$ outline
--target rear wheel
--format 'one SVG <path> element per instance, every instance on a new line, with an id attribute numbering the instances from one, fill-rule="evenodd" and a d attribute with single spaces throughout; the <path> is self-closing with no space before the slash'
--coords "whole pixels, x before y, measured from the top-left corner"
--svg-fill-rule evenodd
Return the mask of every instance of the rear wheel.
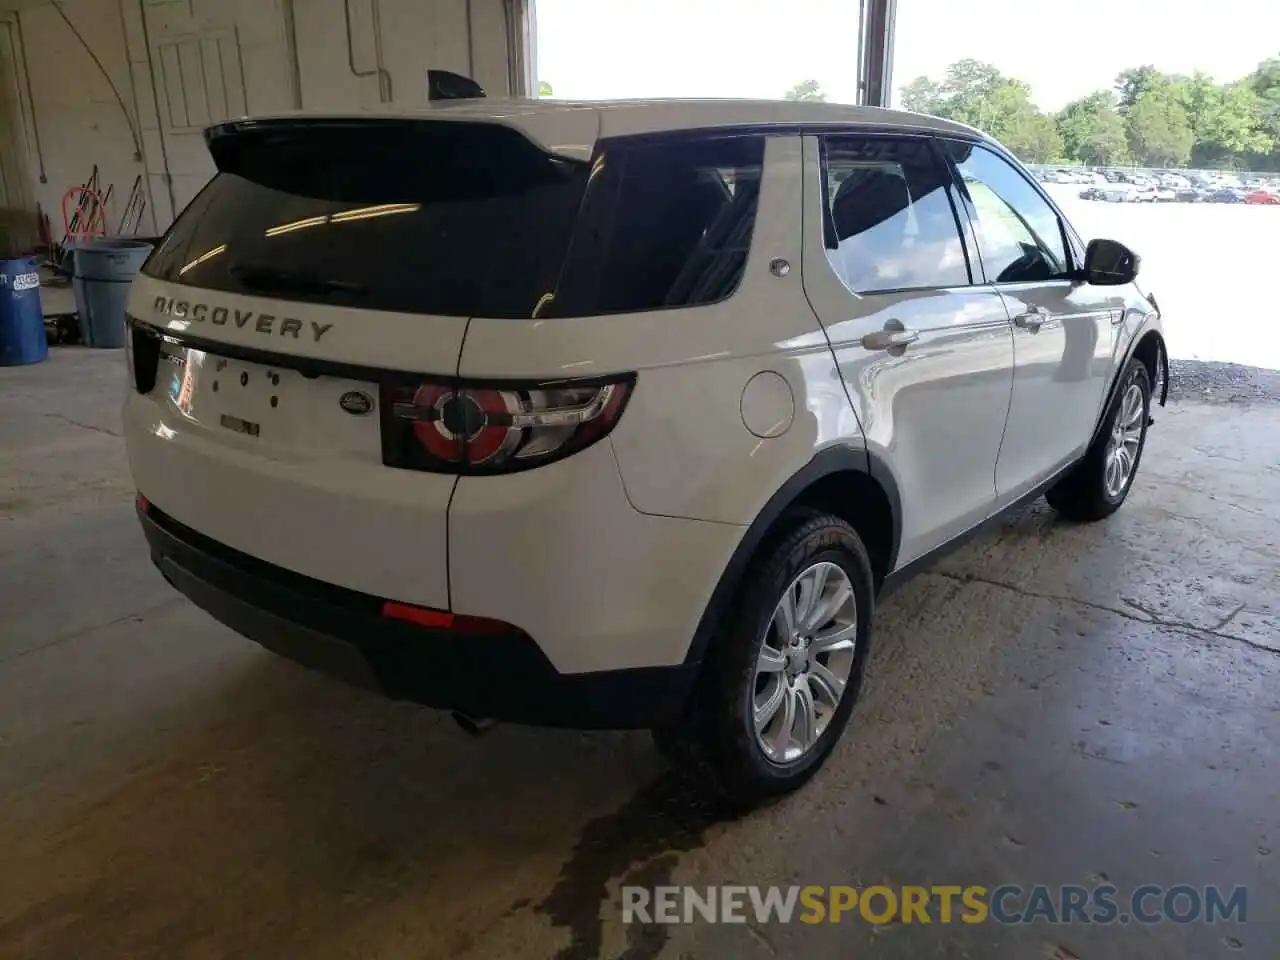
<path id="1" fill-rule="evenodd" d="M 869 647 L 873 592 L 871 568 L 866 552 L 854 529 L 836 516 L 809 513 L 793 518 L 794 528 L 760 555 L 737 596 L 732 615 L 715 636 L 688 714 L 681 724 L 654 732 L 660 750 L 683 771 L 694 775 L 704 787 L 737 807 L 747 807 L 798 788 L 818 770 L 843 732 L 858 694 Z"/>
<path id="2" fill-rule="evenodd" d="M 1110 405 L 1103 428 L 1080 463 L 1045 495 L 1047 500 L 1064 518 L 1077 521 L 1096 521 L 1112 515 L 1125 500 L 1134 480 L 1145 444 L 1150 410 L 1151 386 L 1148 370 L 1137 358 L 1130 360 Z"/>

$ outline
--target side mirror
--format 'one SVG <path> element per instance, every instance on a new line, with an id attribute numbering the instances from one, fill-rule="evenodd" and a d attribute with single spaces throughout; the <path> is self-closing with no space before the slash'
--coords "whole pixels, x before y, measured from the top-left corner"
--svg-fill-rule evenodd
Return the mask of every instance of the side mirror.
<path id="1" fill-rule="evenodd" d="M 1083 271 L 1083 280 L 1093 285 L 1123 285 L 1133 282 L 1138 274 L 1141 260 L 1138 255 L 1119 242 L 1105 239 L 1095 239 L 1088 244 Z"/>

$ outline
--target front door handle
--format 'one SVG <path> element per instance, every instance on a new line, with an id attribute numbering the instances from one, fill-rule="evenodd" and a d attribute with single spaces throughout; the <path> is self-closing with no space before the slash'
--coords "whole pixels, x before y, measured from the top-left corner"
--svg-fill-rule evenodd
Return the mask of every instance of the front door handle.
<path id="1" fill-rule="evenodd" d="M 1040 308 L 1033 305 L 1025 312 L 1014 317 L 1013 320 L 1014 324 L 1031 332 L 1037 332 L 1046 319 L 1046 313 Z"/>
<path id="2" fill-rule="evenodd" d="M 870 350 L 891 350 L 904 348 L 919 338 L 919 332 L 912 330 L 907 330 L 899 320 L 889 320 L 885 325 L 883 330 L 868 333 L 862 338 L 861 343 L 864 348 Z"/>

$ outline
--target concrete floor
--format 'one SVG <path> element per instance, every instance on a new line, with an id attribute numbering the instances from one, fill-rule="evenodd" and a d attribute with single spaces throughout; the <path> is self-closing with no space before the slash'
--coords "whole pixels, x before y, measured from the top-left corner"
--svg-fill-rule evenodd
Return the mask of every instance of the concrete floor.
<path id="1" fill-rule="evenodd" d="M 642 734 L 582 734 L 501 727 L 479 742 L 464 738 L 446 717 L 351 690 L 269 655 L 215 623 L 172 591 L 151 567 L 135 524 L 116 408 L 126 382 L 119 355 L 61 347 L 40 367 L 0 369 L 0 952 L 0 957 L 469 957 L 762 957 L 1203 958 L 1280 956 L 1280 466 L 1280 407 L 1265 389 L 1234 403 L 1178 402 L 1158 417 L 1130 502 L 1104 525 L 1064 526 L 1041 504 L 922 575 L 880 607 L 866 695 L 832 761 L 804 793 L 739 821 L 726 822 L 682 792 Z M 1105 877 L 1125 890 L 1142 883 L 1248 885 L 1249 921 L 1246 925 L 1050 926 L 621 926 L 620 883 L 1095 884 Z"/>

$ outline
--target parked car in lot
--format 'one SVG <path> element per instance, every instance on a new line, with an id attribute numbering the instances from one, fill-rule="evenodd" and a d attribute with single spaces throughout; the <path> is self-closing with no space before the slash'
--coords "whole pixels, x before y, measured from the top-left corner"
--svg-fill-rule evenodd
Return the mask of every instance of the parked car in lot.
<path id="1" fill-rule="evenodd" d="M 1209 202 L 1218 203 L 1241 203 L 1245 202 L 1245 193 L 1240 189 L 1228 187 L 1220 187 L 1211 191 L 1207 198 Z"/>
<path id="2" fill-rule="evenodd" d="M 920 115 L 820 104 L 732 101 L 571 104 L 473 100 L 410 113 L 268 117 L 217 124 L 205 136 L 217 174 L 173 224 L 129 292 L 129 389 L 122 416 L 139 515 L 153 561 L 170 583 L 219 620 L 285 657 L 390 695 L 457 712 L 473 732 L 495 719 L 575 727 L 652 728 L 662 750 L 716 791 L 743 806 L 798 787 L 826 760 L 849 720 L 868 659 L 877 598 L 980 526 L 1043 493 L 1065 518 L 1100 521 L 1125 503 L 1142 458 L 1156 383 L 1168 383 L 1159 310 L 1138 286 L 1139 256 L 1112 239 L 1085 243 L 1033 177 L 1002 147 L 966 126 Z"/>
<path id="3" fill-rule="evenodd" d="M 1110 183 L 1100 188 L 1101 194 L 1100 199 L 1110 202 L 1131 202 L 1135 197 L 1138 189 L 1131 184 L 1122 182 Z"/>
<path id="4" fill-rule="evenodd" d="M 1244 198 L 1244 202 L 1251 204 L 1270 205 L 1280 205 L 1280 195 L 1264 189 L 1257 189 L 1247 192 Z"/>
<path id="5" fill-rule="evenodd" d="M 1188 202 L 1192 203 L 1201 201 L 1203 198 L 1203 190 L 1188 186 L 1175 191 L 1174 199 L 1179 202 Z"/>

